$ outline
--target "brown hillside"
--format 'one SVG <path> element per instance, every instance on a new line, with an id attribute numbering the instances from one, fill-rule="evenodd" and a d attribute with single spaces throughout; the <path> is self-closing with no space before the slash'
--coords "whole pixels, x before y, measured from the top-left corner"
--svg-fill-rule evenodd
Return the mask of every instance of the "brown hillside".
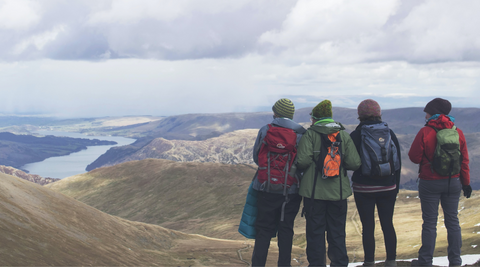
<path id="1" fill-rule="evenodd" d="M 176 266 L 203 265 L 238 266 L 245 265 L 238 257 L 238 250 L 246 247 L 242 242 L 210 239 L 195 235 L 189 235 L 163 228 L 159 226 L 129 221 L 101 212 L 94 208 L 49 189 L 9 175 L 0 174 L 0 266 L 121 266 Z"/>
<path id="2" fill-rule="evenodd" d="M 152 159 L 128 162 L 111 167 L 97 169 L 88 173 L 67 178 L 47 186 L 111 214 L 134 220 L 152 223 L 189 233 L 206 235 L 212 237 L 245 240 L 237 231 L 238 225 L 245 199 L 247 188 L 255 171 L 253 166 L 210 163 L 191 163 Z M 398 259 L 415 258 L 419 247 L 422 220 L 418 192 L 401 190 L 396 204 L 394 220 L 398 237 Z M 461 198 L 460 215 L 464 237 L 463 254 L 480 254 L 480 240 L 476 233 L 480 231 L 479 194 L 475 192 L 471 199 Z M 349 201 L 347 228 L 347 249 L 352 262 L 363 261 L 363 251 L 361 243 L 361 225 L 352 196 Z M 299 213 L 295 225 L 295 245 L 305 249 L 305 220 Z M 437 250 L 436 256 L 446 255 L 446 231 L 442 224 L 443 216 L 439 217 Z M 385 255 L 380 224 L 377 220 L 376 230 L 377 244 L 377 259 L 384 259 Z M 247 243 L 253 245 L 253 241 L 248 239 Z"/>
<path id="3" fill-rule="evenodd" d="M 15 168 L 8 166 L 0 165 L 0 173 L 2 173 L 14 176 L 28 181 L 42 185 L 48 184 L 57 181 L 61 179 L 53 178 L 45 178 L 35 174 L 31 174 L 25 173 L 25 172 Z"/>
<path id="4" fill-rule="evenodd" d="M 109 167 L 97 169 L 87 173 L 70 177 L 49 185 L 51 189 L 61 192 L 107 213 L 131 220 L 155 224 L 171 229 L 218 238 L 234 239 L 240 236 L 237 232 L 238 224 L 245 200 L 246 192 L 256 170 L 252 165 L 238 165 L 211 163 L 185 162 L 179 162 L 157 159 L 147 159 L 140 161 L 132 161 Z"/>
<path id="5" fill-rule="evenodd" d="M 132 154 L 127 155 L 119 160 L 109 162 L 106 166 L 112 166 L 124 162 L 135 160 L 142 160 L 148 158 L 166 159 L 183 162 L 211 162 L 235 164 L 253 164 L 252 154 L 254 142 L 259 129 L 245 129 L 224 134 L 219 137 L 212 138 L 202 141 L 168 140 L 161 138 L 155 139 L 148 144 Z"/>

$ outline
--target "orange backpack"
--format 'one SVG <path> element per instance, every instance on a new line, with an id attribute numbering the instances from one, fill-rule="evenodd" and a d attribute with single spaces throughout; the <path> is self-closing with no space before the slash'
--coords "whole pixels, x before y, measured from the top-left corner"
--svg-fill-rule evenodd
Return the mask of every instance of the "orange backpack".
<path id="1" fill-rule="evenodd" d="M 342 142 L 340 132 L 336 132 L 331 134 L 320 134 L 321 138 L 321 143 L 320 154 L 315 167 L 315 172 L 314 181 L 310 198 L 313 200 L 315 199 L 315 190 L 318 177 L 321 172 L 322 179 L 326 179 L 339 178 L 342 170 L 346 176 L 346 171 L 343 167 L 343 157 L 341 147 Z M 340 201 L 343 198 L 342 181 L 341 179 L 338 179 L 339 187 L 340 191 Z M 311 212 L 313 212 L 313 204 L 311 207 Z M 302 217 L 306 211 L 302 211 Z"/>
<path id="2" fill-rule="evenodd" d="M 321 147 L 321 151 L 317 167 L 320 172 L 321 168 L 322 177 L 323 179 L 336 178 L 340 176 L 340 171 L 342 163 L 341 146 L 341 142 L 339 132 L 326 135 L 321 133 L 322 142 Z"/>

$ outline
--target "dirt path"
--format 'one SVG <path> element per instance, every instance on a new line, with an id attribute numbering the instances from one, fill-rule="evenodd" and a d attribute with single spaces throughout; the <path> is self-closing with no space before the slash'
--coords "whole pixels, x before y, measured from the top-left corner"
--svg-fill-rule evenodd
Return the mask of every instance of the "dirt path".
<path id="1" fill-rule="evenodd" d="M 358 222 L 357 217 L 358 213 L 357 209 L 355 209 L 353 214 L 350 219 L 355 228 L 355 229 L 357 233 L 360 237 L 361 238 L 362 236 L 361 227 Z M 362 248 L 362 245 L 360 245 L 354 248 L 353 257 L 353 262 L 355 262 L 357 261 L 356 256 L 358 250 Z"/>
<path id="2" fill-rule="evenodd" d="M 247 247 L 240 249 L 237 251 L 238 256 L 241 261 L 247 264 L 247 266 L 250 266 L 250 262 L 247 261 L 243 259 L 242 255 L 242 251 L 247 250 L 251 248 L 251 245 L 247 245 Z"/>

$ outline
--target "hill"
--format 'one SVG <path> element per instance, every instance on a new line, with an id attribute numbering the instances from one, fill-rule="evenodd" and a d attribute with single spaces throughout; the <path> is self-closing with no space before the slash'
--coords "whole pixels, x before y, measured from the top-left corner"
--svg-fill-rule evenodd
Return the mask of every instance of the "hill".
<path id="1" fill-rule="evenodd" d="M 195 235 L 190 235 L 156 226 L 138 222 L 133 222 L 106 214 L 92 207 L 49 189 L 12 176 L 0 173 L 0 245 L 0 266 L 7 266 L 134 266 L 183 266 L 196 265 L 218 266 L 245 265 L 238 257 L 239 251 L 247 246 L 243 242 L 213 239 Z"/>
<path id="2" fill-rule="evenodd" d="M 199 234 L 217 238 L 233 239 L 240 236 L 236 231 L 240 216 L 245 200 L 243 192 L 245 192 L 257 169 L 250 165 L 238 165 L 211 163 L 185 162 L 184 163 L 167 160 L 148 159 L 140 161 L 131 161 L 111 167 L 96 169 L 87 173 L 66 178 L 47 187 L 67 195 L 110 214 L 131 220 L 155 224 L 168 228 L 194 234 Z"/>
<path id="3" fill-rule="evenodd" d="M 22 171 L 13 167 L 0 165 L 0 173 L 2 173 L 14 176 L 40 185 L 42 185 L 48 184 L 59 180 L 61 179 L 53 178 L 45 178 L 35 174 L 29 174 Z"/>
<path id="4" fill-rule="evenodd" d="M 253 151 L 253 147 L 258 130 L 254 129 L 245 129 L 224 134 L 218 137 L 211 138 L 203 141 L 169 140 L 162 138 L 157 138 L 147 143 L 138 149 L 132 149 L 127 153 L 120 153 L 131 146 L 111 149 L 101 156 L 85 169 L 89 171 L 99 167 L 112 166 L 121 163 L 134 160 L 142 160 L 148 158 L 166 159 L 183 162 L 210 162 L 234 164 L 254 164 L 252 156 Z"/>
<path id="5" fill-rule="evenodd" d="M 248 165 L 234 165 L 214 163 L 182 162 L 154 159 L 132 161 L 109 167 L 97 169 L 88 173 L 70 177 L 46 186 L 52 189 L 72 197 L 105 212 L 131 220 L 146 222 L 189 233 L 206 235 L 210 237 L 243 240 L 253 246 L 253 241 L 247 240 L 237 233 L 238 226 L 245 199 L 247 188 L 255 171 L 253 167 Z M 405 190 L 401 190 L 397 202 L 394 220 L 398 236 L 398 258 L 411 258 L 416 257 L 419 245 L 422 220 L 418 192 Z M 464 237 L 463 254 L 479 254 L 480 244 L 477 233 L 480 232 L 480 195 L 475 191 L 471 199 L 461 198 L 460 218 Z M 349 200 L 347 231 L 347 242 L 349 257 L 353 263 L 363 260 L 363 252 L 361 240 L 361 225 L 352 196 Z M 306 244 L 305 231 L 305 219 L 297 215 L 294 244 L 304 249 Z M 439 226 L 436 256 L 446 255 L 446 232 L 444 227 Z M 377 259 L 382 259 L 386 254 L 379 240 L 377 250 Z M 376 236 L 378 240 L 382 239 L 381 228 L 378 222 Z"/>

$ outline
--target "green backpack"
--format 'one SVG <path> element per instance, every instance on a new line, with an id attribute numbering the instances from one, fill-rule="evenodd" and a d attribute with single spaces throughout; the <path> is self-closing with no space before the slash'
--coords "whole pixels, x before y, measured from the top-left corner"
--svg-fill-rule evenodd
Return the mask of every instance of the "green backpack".
<path id="1" fill-rule="evenodd" d="M 439 174 L 439 175 L 452 177 L 452 176 L 460 173 L 461 167 L 461 156 L 458 131 L 454 125 L 451 129 L 443 129 L 439 130 L 434 127 L 432 127 L 436 132 L 437 143 L 434 154 L 433 159 L 431 163 L 432 170 Z"/>

